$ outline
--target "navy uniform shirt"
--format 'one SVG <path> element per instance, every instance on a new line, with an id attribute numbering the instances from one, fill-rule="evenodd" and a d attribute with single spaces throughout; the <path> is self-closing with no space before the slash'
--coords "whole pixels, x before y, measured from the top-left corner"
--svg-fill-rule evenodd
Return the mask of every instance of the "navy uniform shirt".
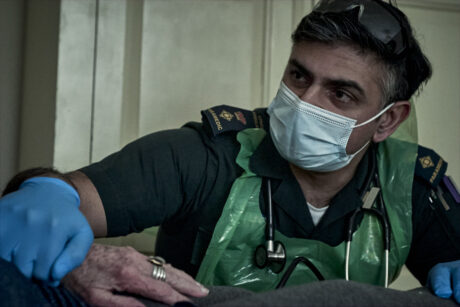
<path id="1" fill-rule="evenodd" d="M 90 178 L 98 191 L 103 203 L 107 219 L 108 236 L 116 236 L 136 232 L 155 225 L 162 225 L 157 239 L 156 253 L 166 258 L 168 262 L 194 276 L 197 272 L 234 180 L 241 175 L 242 170 L 235 162 L 240 147 L 235 134 L 246 127 L 256 127 L 268 129 L 268 117 L 264 109 L 246 111 L 226 106 L 222 106 L 203 111 L 203 123 L 190 123 L 179 129 L 158 132 L 143 137 L 104 159 L 81 170 Z M 334 246 L 344 241 L 349 217 L 356 208 L 362 205 L 360 192 L 367 176 L 368 152 L 361 161 L 353 178 L 332 200 L 328 209 L 316 227 L 314 225 L 303 194 L 286 161 L 279 155 L 268 134 L 250 159 L 250 169 L 262 178 L 271 178 L 276 228 L 286 236 L 316 239 Z M 439 172 L 427 171 L 414 178 L 412 196 L 413 202 L 413 236 L 411 250 L 406 265 L 423 285 L 429 270 L 436 263 L 460 259 L 458 244 L 460 237 L 460 223 L 449 223 L 460 219 L 460 207 L 447 192 L 444 198 L 450 207 L 448 211 L 437 202 L 431 203 L 433 186 L 438 184 L 446 166 L 434 167 Z M 260 194 L 261 211 L 265 212 L 265 184 Z M 419 158 L 423 167 L 434 163 Z M 433 160 L 438 163 L 440 158 L 433 153 Z"/>

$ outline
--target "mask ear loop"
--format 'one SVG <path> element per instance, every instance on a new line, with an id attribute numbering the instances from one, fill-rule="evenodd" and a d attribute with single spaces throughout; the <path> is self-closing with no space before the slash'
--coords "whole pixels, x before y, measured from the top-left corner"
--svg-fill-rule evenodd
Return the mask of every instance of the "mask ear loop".
<path id="1" fill-rule="evenodd" d="M 371 118 L 364 122 L 353 126 L 352 128 L 355 128 L 363 126 L 373 121 L 382 115 L 394 105 L 394 102 L 390 104 L 383 109 L 377 114 Z"/>
<path id="2" fill-rule="evenodd" d="M 379 112 L 379 113 L 374 116 L 366 121 L 360 124 L 356 125 L 355 124 L 352 128 L 360 127 L 365 125 L 371 122 L 379 117 L 394 105 L 394 103 L 392 103 L 390 104 Z M 353 158 L 367 146 L 370 142 L 371 141 L 368 141 L 356 152 L 352 154 L 351 153 L 352 158 Z"/>

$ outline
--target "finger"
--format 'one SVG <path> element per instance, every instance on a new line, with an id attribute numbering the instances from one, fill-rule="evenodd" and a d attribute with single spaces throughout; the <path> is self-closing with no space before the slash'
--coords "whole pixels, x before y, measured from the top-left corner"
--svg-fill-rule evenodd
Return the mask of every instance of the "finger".
<path id="1" fill-rule="evenodd" d="M 63 249 L 65 245 L 65 238 L 60 234 L 53 239 L 53 244 L 45 246 L 41 246 L 41 247 L 37 256 L 33 272 L 33 276 L 38 279 L 46 281 L 50 281 L 50 273 L 53 264 Z"/>
<path id="2" fill-rule="evenodd" d="M 13 262 L 13 254 L 14 250 L 13 249 L 5 248 L 7 249 L 3 250 L 2 251 L 0 254 L 0 258 L 1 258 L 8 262 Z"/>
<path id="3" fill-rule="evenodd" d="M 86 256 L 92 243 L 94 238 L 93 234 L 91 230 L 88 225 L 88 229 L 87 229 L 78 233 L 69 241 L 62 252 L 56 260 L 52 266 L 51 271 L 51 280 L 61 280 L 64 276 L 82 263 Z"/>
<path id="4" fill-rule="evenodd" d="M 125 307 L 145 307 L 145 305 L 136 299 L 132 297 L 114 294 L 109 291 L 96 288 L 92 290 L 90 297 L 85 298 L 87 302 L 91 305 L 98 306 Z"/>
<path id="5" fill-rule="evenodd" d="M 175 304 L 177 302 L 185 301 L 189 301 L 191 300 L 178 292 L 165 282 L 159 281 L 141 274 L 136 274 L 132 276 L 125 275 L 126 284 L 122 286 L 123 290 L 130 293 L 140 295 L 144 297 L 171 305 Z"/>
<path id="6" fill-rule="evenodd" d="M 6 261 L 8 262 L 12 262 L 12 254 L 10 251 L 9 253 L 7 252 L 0 254 L 0 258 L 1 258 Z"/>
<path id="7" fill-rule="evenodd" d="M 184 294 L 196 297 L 201 297 L 206 296 L 209 292 L 209 290 L 199 283 L 194 280 L 191 276 L 180 270 L 175 268 L 168 264 L 164 265 L 166 273 L 166 282 L 172 286 L 175 289 Z"/>
<path id="8" fill-rule="evenodd" d="M 28 251 L 24 251 L 20 248 L 22 247 L 17 247 L 13 252 L 12 263 L 19 269 L 22 274 L 28 278 L 31 278 L 33 270 L 34 264 L 34 260 L 29 257 L 29 255 Z"/>
<path id="9" fill-rule="evenodd" d="M 453 294 L 455 299 L 457 303 L 460 303 L 460 268 L 454 268 L 451 273 L 452 275 L 452 282 Z"/>
<path id="10" fill-rule="evenodd" d="M 445 298 L 450 298 L 452 294 L 451 279 L 450 269 L 446 266 L 440 265 L 433 268 L 430 273 L 431 278 L 430 279 L 430 285 L 433 291 L 438 297 Z"/>
<path id="11" fill-rule="evenodd" d="M 33 267 L 33 261 L 32 261 L 25 263 L 21 264 L 17 264 L 14 262 L 13 262 L 22 274 L 26 277 L 30 279 L 32 275 Z"/>
<path id="12" fill-rule="evenodd" d="M 0 243 L 1 241 L 0 248 L 0 258 L 1 258 L 8 262 L 12 262 L 12 255 L 13 249 L 11 245 L 11 241 L 7 240 L 7 237 L 11 237 L 11 232 L 15 232 L 16 229 L 8 225 L 7 226 L 6 215 L 7 215 L 4 210 L 0 210 Z"/>
<path id="13" fill-rule="evenodd" d="M 47 284 L 48 285 L 52 287 L 58 287 L 60 285 L 60 281 L 48 281 Z"/>

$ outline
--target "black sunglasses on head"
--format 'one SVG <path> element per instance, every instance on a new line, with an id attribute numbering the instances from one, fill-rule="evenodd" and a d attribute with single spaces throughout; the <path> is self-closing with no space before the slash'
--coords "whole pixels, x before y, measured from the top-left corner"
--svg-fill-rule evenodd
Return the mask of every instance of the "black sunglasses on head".
<path id="1" fill-rule="evenodd" d="M 350 11 L 356 11 L 357 15 L 357 19 L 361 25 L 365 27 L 374 37 L 391 49 L 391 50 L 395 55 L 399 55 L 406 49 L 406 45 L 401 24 L 398 18 L 384 6 L 380 0 L 323 0 L 314 8 L 313 12 L 326 13 L 338 13 Z"/>

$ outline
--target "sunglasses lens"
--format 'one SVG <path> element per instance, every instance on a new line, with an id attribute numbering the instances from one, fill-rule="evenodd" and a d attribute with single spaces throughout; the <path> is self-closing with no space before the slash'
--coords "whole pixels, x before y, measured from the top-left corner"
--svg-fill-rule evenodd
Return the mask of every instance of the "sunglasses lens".
<path id="1" fill-rule="evenodd" d="M 314 11 L 322 12 L 323 13 L 337 13 L 350 10 L 357 6 L 360 6 L 360 1 L 352 1 L 328 0 L 324 0 L 319 2 L 319 4 L 315 7 Z"/>
<path id="2" fill-rule="evenodd" d="M 398 55 L 405 49 L 401 26 L 398 20 L 386 9 L 375 1 L 371 0 L 357 0 L 353 1 L 341 0 L 322 0 L 314 10 L 314 11 L 322 13 L 339 13 L 353 10 L 357 12 L 359 23 L 363 26 L 376 38 L 392 50 L 392 52 Z"/>

